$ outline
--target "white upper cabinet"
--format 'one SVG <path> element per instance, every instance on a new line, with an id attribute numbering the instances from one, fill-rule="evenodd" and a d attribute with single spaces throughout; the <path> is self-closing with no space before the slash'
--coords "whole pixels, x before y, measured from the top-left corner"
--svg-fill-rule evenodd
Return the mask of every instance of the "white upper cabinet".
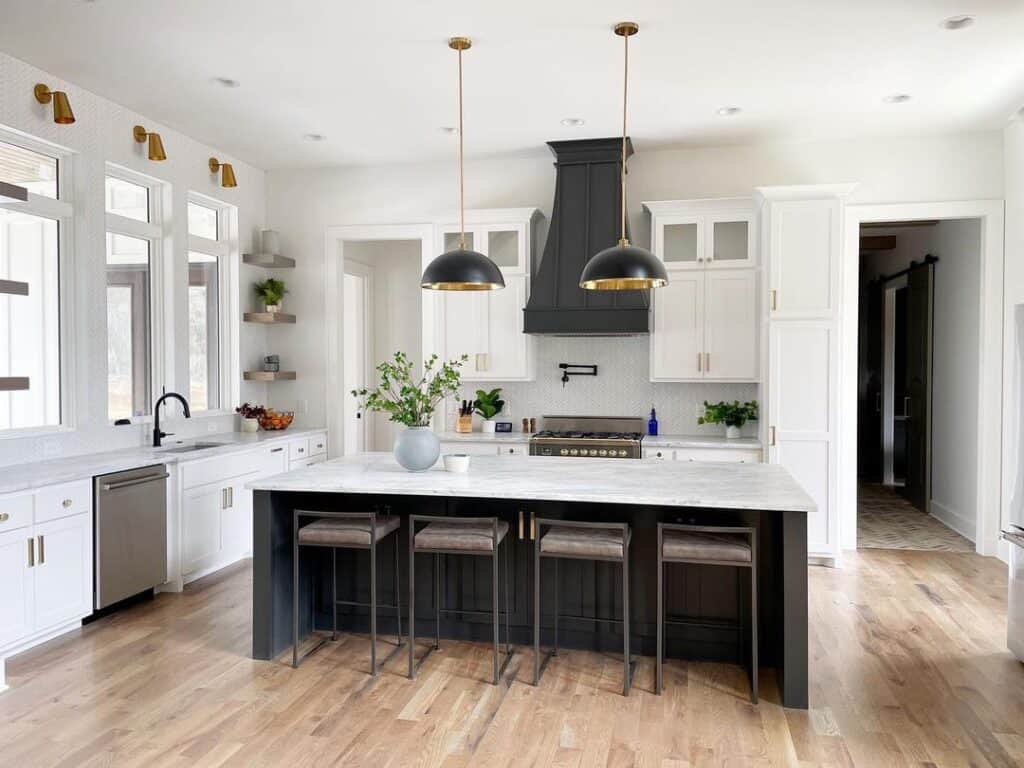
<path id="1" fill-rule="evenodd" d="M 487 255 L 501 270 L 507 287 L 496 291 L 425 291 L 423 300 L 433 308 L 426 316 L 433 318 L 433 342 L 424 351 L 426 356 L 436 352 L 443 361 L 468 356 L 461 373 L 463 381 L 526 381 L 535 379 L 533 339 L 523 333 L 523 313 L 529 294 L 532 242 L 539 211 L 534 208 L 473 210 L 466 212 L 465 247 Z M 457 220 L 447 220 L 435 226 L 437 253 L 458 248 L 461 229 Z"/>
<path id="2" fill-rule="evenodd" d="M 655 202 L 643 204 L 651 216 L 651 241 L 656 255 L 663 260 L 669 273 L 669 286 L 652 291 L 652 330 L 650 340 L 651 381 L 720 381 L 757 382 L 759 378 L 758 329 L 757 213 L 752 199 L 735 199 Z"/>
<path id="3" fill-rule="evenodd" d="M 772 202 L 770 206 L 769 237 L 769 310 L 773 318 L 807 319 L 828 318 L 834 314 L 838 288 L 838 264 L 840 241 L 840 202 L 836 199 L 819 200 L 788 200 Z"/>

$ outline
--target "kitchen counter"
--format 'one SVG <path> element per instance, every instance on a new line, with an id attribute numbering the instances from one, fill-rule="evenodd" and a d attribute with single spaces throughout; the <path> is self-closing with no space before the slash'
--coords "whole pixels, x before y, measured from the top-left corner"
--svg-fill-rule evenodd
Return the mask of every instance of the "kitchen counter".
<path id="1" fill-rule="evenodd" d="M 85 454 L 44 461 L 0 467 L 0 493 L 11 493 L 79 479 L 161 463 L 168 464 L 190 461 L 243 451 L 268 442 L 281 441 L 325 431 L 321 429 L 303 429 L 296 428 L 280 431 L 261 431 L 254 433 L 233 432 L 207 435 L 179 442 L 166 441 L 160 449 L 149 446 L 113 451 Z M 217 446 L 184 453 L 169 452 L 168 449 L 197 442 L 222 444 Z"/>
<path id="2" fill-rule="evenodd" d="M 781 465 L 759 464 L 669 462 L 591 458 L 523 457 L 513 462 L 499 456 L 473 456 L 467 474 L 449 473 L 440 465 L 421 473 L 408 472 L 398 465 L 391 454 L 371 453 L 336 460 L 251 482 L 247 487 L 256 490 L 325 493 L 379 494 L 584 502 L 611 504 L 668 506 L 713 509 L 813 512 L 814 502 Z"/>
<path id="3" fill-rule="evenodd" d="M 333 622 L 329 596 L 365 589 L 366 551 L 304 547 L 298 563 L 293 560 L 294 512 L 314 519 L 317 510 L 382 512 L 399 516 L 496 517 L 509 525 L 503 544 L 510 588 L 509 619 L 511 643 L 522 646 L 532 643 L 534 558 L 537 538 L 547 531 L 541 519 L 628 523 L 632 531 L 629 557 L 631 625 L 637 653 L 652 656 L 656 646 L 657 523 L 683 521 L 707 525 L 755 526 L 757 532 L 758 616 L 761 669 L 775 667 L 782 705 L 806 709 L 808 704 L 807 519 L 815 503 L 781 465 L 671 462 L 650 459 L 635 460 L 483 455 L 473 456 L 468 474 L 450 474 L 439 466 L 419 474 L 403 471 L 389 454 L 374 453 L 342 458 L 248 483 L 253 492 L 253 569 L 252 652 L 255 659 L 275 659 L 291 645 L 293 615 L 297 616 L 300 638 Z M 409 589 L 400 573 L 416 568 L 416 622 L 419 634 L 490 642 L 491 624 L 473 612 L 489 612 L 493 585 L 489 568 L 478 567 L 467 557 L 409 557 L 409 523 L 404 518 L 398 532 L 380 543 L 386 561 L 398 555 L 400 574 L 382 568 L 378 578 L 383 604 L 391 604 L 397 590 Z M 669 616 L 711 616 L 693 626 L 669 628 L 665 648 L 667 657 L 746 663 L 747 653 L 736 632 L 749 623 L 750 584 L 741 569 L 677 564 L 668 568 L 665 610 Z M 613 617 L 621 613 L 621 593 L 613 587 L 621 576 L 617 563 L 566 559 L 558 564 L 562 577 L 541 592 L 541 613 L 550 617 L 556 593 L 564 615 L 560 636 L 562 646 L 606 652 L 621 646 L 622 636 L 614 626 L 591 624 L 571 617 Z M 339 629 L 366 632 L 367 614 L 342 608 L 338 614 Z M 448 612 L 437 626 L 434 611 L 434 576 Z M 378 631 L 387 634 L 397 631 L 394 615 L 384 612 L 377 620 Z"/>
<path id="4" fill-rule="evenodd" d="M 763 448 L 760 439 L 756 437 L 747 437 L 728 439 L 723 436 L 709 435 L 696 435 L 664 434 L 656 436 L 643 436 L 642 446 L 648 448 L 737 449 L 750 450 Z M 482 444 L 528 444 L 531 435 L 523 432 L 499 433 L 494 434 L 478 432 L 469 433 L 443 432 L 438 435 L 442 442 L 464 442 Z"/>

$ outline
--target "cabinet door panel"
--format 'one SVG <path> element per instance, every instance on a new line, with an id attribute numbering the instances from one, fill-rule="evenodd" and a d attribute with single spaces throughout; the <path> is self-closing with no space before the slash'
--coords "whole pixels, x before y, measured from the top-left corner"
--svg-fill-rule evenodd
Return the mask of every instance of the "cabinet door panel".
<path id="1" fill-rule="evenodd" d="M 756 273 L 751 270 L 724 271 L 710 272 L 706 275 L 705 308 L 705 348 L 706 354 L 704 372 L 705 378 L 734 380 L 756 380 L 758 376 L 756 289 Z"/>
<path id="2" fill-rule="evenodd" d="M 828 317 L 834 312 L 838 251 L 838 230 L 839 204 L 836 200 L 783 201 L 773 205 L 770 224 L 771 228 L 770 288 L 776 292 L 771 314 L 775 317 L 803 318 Z"/>
<path id="3" fill-rule="evenodd" d="M 651 337 L 651 380 L 670 380 L 698 379 L 703 377 L 704 301 L 704 291 L 705 277 L 703 273 L 680 273 L 673 274 L 668 285 L 652 292 L 653 317 L 654 331 Z"/>
<path id="4" fill-rule="evenodd" d="M 529 376 L 528 354 L 531 338 L 523 333 L 523 311 L 527 298 L 526 275 L 505 276 L 506 286 L 503 290 L 487 292 L 488 310 L 488 339 L 487 348 L 488 358 L 486 371 L 479 372 L 479 377 L 496 380 L 512 380 L 525 378 Z"/>
<path id="5" fill-rule="evenodd" d="M 37 563 L 34 569 L 35 589 L 35 613 L 34 630 L 40 631 L 81 617 L 91 612 L 92 600 L 93 564 L 92 516 L 87 513 L 60 519 L 35 526 L 34 531 L 37 542 Z"/>
<path id="6" fill-rule="evenodd" d="M 462 369 L 464 379 L 479 373 L 486 373 L 488 297 L 489 292 L 471 291 L 448 291 L 441 297 L 442 309 L 442 323 L 444 347 L 443 357 L 446 361 L 459 358 L 464 354 L 468 358 Z"/>
<path id="7" fill-rule="evenodd" d="M 226 484 L 216 483 L 189 490 L 184 494 L 182 510 L 182 528 L 183 552 L 182 573 L 188 574 L 208 566 L 219 554 L 221 545 L 221 512 L 226 503 Z"/>
<path id="8" fill-rule="evenodd" d="M 252 491 L 245 488 L 247 483 L 259 477 L 259 473 L 253 473 L 232 481 L 228 491 L 227 505 L 221 512 L 221 551 L 224 558 L 231 559 L 252 552 Z"/>
<path id="9" fill-rule="evenodd" d="M 666 216 L 658 219 L 655 229 L 655 253 L 665 262 L 667 269 L 698 269 L 703 267 L 704 253 L 704 231 L 703 222 L 700 217 L 682 216 Z"/>
<path id="10" fill-rule="evenodd" d="M 755 262 L 754 233 L 754 217 L 750 215 L 717 215 L 706 218 L 707 264 L 712 268 L 753 266 Z"/>
<path id="11" fill-rule="evenodd" d="M 32 534 L 32 527 L 26 527 L 0 534 L 0 585 L 2 585 L 2 598 L 0 598 L 0 648 L 16 642 L 32 632 L 32 623 L 34 595 L 33 568 L 29 568 L 29 556 L 28 552 Z"/>

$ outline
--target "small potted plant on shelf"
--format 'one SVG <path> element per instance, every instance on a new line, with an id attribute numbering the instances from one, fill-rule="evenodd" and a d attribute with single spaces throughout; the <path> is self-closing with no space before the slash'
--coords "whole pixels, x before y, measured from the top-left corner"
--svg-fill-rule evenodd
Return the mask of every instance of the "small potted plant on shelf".
<path id="1" fill-rule="evenodd" d="M 257 296 L 263 301 L 266 313 L 275 313 L 279 312 L 282 299 L 288 292 L 284 281 L 274 278 L 268 278 L 255 284 L 255 289 Z"/>
<path id="2" fill-rule="evenodd" d="M 259 431 L 259 419 L 265 414 L 266 410 L 262 405 L 252 405 L 248 403 L 244 403 L 234 410 L 241 416 L 241 431 L 251 433 Z"/>
<path id="3" fill-rule="evenodd" d="M 698 418 L 698 424 L 724 424 L 726 428 L 726 437 L 732 439 L 740 437 L 742 428 L 747 421 L 756 421 L 758 417 L 758 404 L 756 400 L 741 403 L 740 401 L 711 403 L 704 401 L 704 415 Z"/>
<path id="4" fill-rule="evenodd" d="M 504 400 L 500 399 L 502 388 L 497 388 L 488 392 L 483 390 L 477 390 L 474 405 L 475 411 L 483 417 L 481 431 L 485 433 L 495 433 L 495 417 L 500 414 L 505 404 Z"/>
<path id="5" fill-rule="evenodd" d="M 436 463 L 440 453 L 439 437 L 429 427 L 434 410 L 442 401 L 458 392 L 460 377 L 459 369 L 468 356 L 445 363 L 435 370 L 438 358 L 435 353 L 424 364 L 422 377 L 415 382 L 412 373 L 413 364 L 404 352 L 396 352 L 392 360 L 383 362 L 376 367 L 380 375 L 380 385 L 374 389 L 351 390 L 351 394 L 359 400 L 360 410 L 387 413 L 390 421 L 406 425 L 396 440 L 393 453 L 397 462 L 408 471 L 424 471 Z"/>

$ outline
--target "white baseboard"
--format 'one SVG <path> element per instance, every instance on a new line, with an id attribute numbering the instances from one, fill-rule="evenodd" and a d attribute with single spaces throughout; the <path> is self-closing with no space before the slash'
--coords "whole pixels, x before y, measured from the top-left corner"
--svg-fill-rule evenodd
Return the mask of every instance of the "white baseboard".
<path id="1" fill-rule="evenodd" d="M 951 508 L 933 499 L 929 503 L 930 514 L 944 524 L 969 540 L 975 543 L 976 529 L 976 522 L 973 517 L 964 515 Z"/>

